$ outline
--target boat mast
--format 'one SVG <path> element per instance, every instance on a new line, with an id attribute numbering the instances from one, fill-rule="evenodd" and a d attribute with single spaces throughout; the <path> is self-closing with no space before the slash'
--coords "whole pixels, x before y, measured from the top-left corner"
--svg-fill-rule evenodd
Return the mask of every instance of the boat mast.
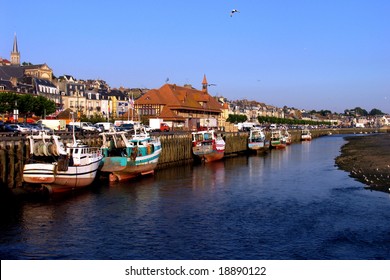
<path id="1" fill-rule="evenodd" d="M 72 129 L 73 145 L 74 146 L 76 146 L 75 130 L 74 114 L 74 112 L 71 112 L 72 118 L 72 124 L 73 122 Z M 80 124 L 80 128 L 81 130 L 81 126 Z M 81 125 L 81 122 L 80 123 Z"/>

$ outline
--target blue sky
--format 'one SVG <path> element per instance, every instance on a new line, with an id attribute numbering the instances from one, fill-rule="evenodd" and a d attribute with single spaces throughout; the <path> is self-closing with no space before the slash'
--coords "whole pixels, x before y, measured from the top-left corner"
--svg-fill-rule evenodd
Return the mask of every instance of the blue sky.
<path id="1" fill-rule="evenodd" d="M 47 63 L 57 77 L 68 73 L 78 79 L 103 79 L 113 86 L 159 88 L 169 77 L 169 83 L 190 84 L 201 89 L 201 82 L 205 73 L 210 84 L 217 84 L 209 88 L 209 94 L 223 96 L 231 100 L 245 98 L 280 107 L 285 105 L 301 109 L 326 109 L 337 112 L 357 107 L 361 107 L 369 111 L 374 107 L 390 114 L 390 0 L 189 0 L 132 0 L 26 1 L 2 0 L 0 4 L 2 12 L 2 27 L 0 31 L 0 56 L 9 59 L 14 36 L 16 32 L 22 62 Z M 232 9 L 241 11 L 229 17 Z"/>

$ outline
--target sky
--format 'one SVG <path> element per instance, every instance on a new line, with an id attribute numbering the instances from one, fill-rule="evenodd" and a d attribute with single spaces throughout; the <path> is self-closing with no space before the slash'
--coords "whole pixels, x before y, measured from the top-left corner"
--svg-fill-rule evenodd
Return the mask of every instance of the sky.
<path id="1" fill-rule="evenodd" d="M 346 109 L 360 107 L 369 111 L 374 108 L 390 114 L 390 1 L 386 0 L 161 0 L 113 0 L 109 1 L 91 0 L 66 1 L 38 0 L 0 0 L 1 14 L 0 43 L 0 56 L 9 60 L 15 33 L 17 37 L 21 61 L 36 64 L 47 63 L 56 76 L 71 75 L 77 79 L 103 79 L 112 87 L 145 88 L 160 88 L 169 78 L 169 83 L 180 85 L 189 84 L 200 90 L 204 74 L 211 85 L 208 92 L 214 96 L 223 96 L 229 100 L 248 99 L 280 107 L 285 106 L 308 110 L 328 110 L 341 113 Z M 232 9 L 240 11 L 230 16 Z"/>

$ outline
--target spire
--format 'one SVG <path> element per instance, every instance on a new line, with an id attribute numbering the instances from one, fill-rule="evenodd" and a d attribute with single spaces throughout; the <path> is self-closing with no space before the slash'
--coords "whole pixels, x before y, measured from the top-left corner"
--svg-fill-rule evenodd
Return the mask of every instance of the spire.
<path id="1" fill-rule="evenodd" d="M 11 52 L 18 53 L 19 53 L 18 49 L 17 40 L 16 34 L 15 32 L 14 38 L 13 51 Z"/>
<path id="2" fill-rule="evenodd" d="M 11 53 L 11 65 L 15 65 L 20 66 L 20 54 L 18 50 L 17 39 L 16 34 L 15 32 L 14 38 L 13 49 Z"/>
<path id="3" fill-rule="evenodd" d="M 205 73 L 204 76 L 202 83 L 202 91 L 207 92 L 208 84 Z"/>

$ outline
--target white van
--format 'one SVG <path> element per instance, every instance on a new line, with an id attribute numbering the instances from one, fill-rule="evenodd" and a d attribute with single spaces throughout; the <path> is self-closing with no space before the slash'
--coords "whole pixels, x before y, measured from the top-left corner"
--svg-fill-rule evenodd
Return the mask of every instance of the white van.
<path id="1" fill-rule="evenodd" d="M 61 119 L 42 119 L 37 121 L 37 124 L 44 125 L 49 128 L 53 130 L 65 130 L 66 128 L 66 121 Z"/>
<path id="2" fill-rule="evenodd" d="M 114 129 L 114 124 L 109 122 L 101 122 L 94 124 L 99 126 L 101 125 L 103 126 L 105 131 L 110 131 L 110 129 Z"/>

